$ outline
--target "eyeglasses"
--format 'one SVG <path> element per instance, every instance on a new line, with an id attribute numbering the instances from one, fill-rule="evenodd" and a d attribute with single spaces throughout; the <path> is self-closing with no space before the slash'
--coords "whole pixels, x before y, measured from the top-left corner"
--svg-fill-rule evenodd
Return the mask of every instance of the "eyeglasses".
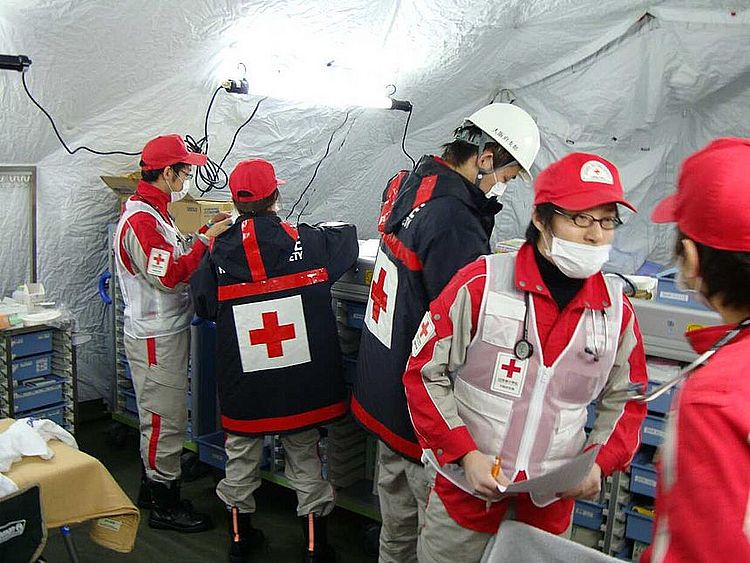
<path id="1" fill-rule="evenodd" d="M 187 173 L 182 177 L 183 181 L 187 181 L 191 180 L 194 176 L 192 173 Z M 179 177 L 179 174 L 178 175 Z"/>
<path id="2" fill-rule="evenodd" d="M 620 226 L 622 222 L 620 218 L 616 216 L 605 217 L 598 219 L 589 214 L 583 213 L 569 214 L 559 209 L 555 209 L 554 212 L 569 219 L 577 226 L 581 228 L 590 228 L 595 222 L 598 223 L 603 230 L 613 230 Z"/>

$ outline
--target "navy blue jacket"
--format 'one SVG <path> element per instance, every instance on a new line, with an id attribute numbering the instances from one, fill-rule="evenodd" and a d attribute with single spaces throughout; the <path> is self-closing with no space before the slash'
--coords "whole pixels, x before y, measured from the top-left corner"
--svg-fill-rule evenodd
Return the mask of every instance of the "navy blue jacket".
<path id="1" fill-rule="evenodd" d="M 222 425 L 227 432 L 249 435 L 287 432 L 323 424 L 346 414 L 348 406 L 335 318 L 331 305 L 330 286 L 357 261 L 358 246 L 355 226 L 342 224 L 313 226 L 301 224 L 296 228 L 284 222 L 273 212 L 255 216 L 245 215 L 217 239 L 191 279 L 191 289 L 197 315 L 217 322 L 216 369 Z"/>
<path id="2" fill-rule="evenodd" d="M 439 157 L 423 156 L 411 172 L 403 171 L 391 179 L 385 191 L 378 228 L 381 234 L 381 242 L 372 282 L 361 341 L 352 408 L 357 419 L 393 449 L 408 458 L 420 459 L 421 450 L 414 435 L 407 408 L 402 377 L 411 349 L 412 340 L 429 304 L 440 292 L 458 270 L 481 255 L 489 253 L 489 241 L 494 225 L 494 216 L 502 207 L 495 198 L 488 199 L 480 189 L 450 168 Z"/>

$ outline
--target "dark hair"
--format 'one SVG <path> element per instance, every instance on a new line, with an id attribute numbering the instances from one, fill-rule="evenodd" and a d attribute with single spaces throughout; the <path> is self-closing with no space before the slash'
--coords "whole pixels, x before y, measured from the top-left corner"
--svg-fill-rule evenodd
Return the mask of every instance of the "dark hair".
<path id="1" fill-rule="evenodd" d="M 233 200 L 234 205 L 240 214 L 256 214 L 267 210 L 276 203 L 279 195 L 279 191 L 277 188 L 272 194 L 260 200 L 247 202 L 241 202 Z"/>
<path id="2" fill-rule="evenodd" d="M 704 283 L 704 290 L 709 298 L 719 295 L 723 306 L 739 309 L 750 308 L 750 290 L 748 285 L 750 281 L 750 252 L 742 252 L 722 250 L 707 246 L 692 239 L 677 229 L 677 237 L 674 250 L 676 257 L 683 258 L 685 251 L 681 240 L 685 239 L 692 240 L 696 246 L 698 255 L 700 274 Z"/>
<path id="3" fill-rule="evenodd" d="M 442 145 L 442 151 L 441 158 L 453 166 L 459 166 L 475 156 L 480 152 L 487 149 L 492 150 L 493 160 L 493 166 L 496 168 L 509 164 L 516 159 L 504 148 L 494 141 L 487 142 L 480 151 L 478 146 L 463 140 L 456 139 L 451 142 Z M 453 133 L 456 137 L 460 132 L 470 138 L 480 138 L 483 133 L 481 129 L 474 125 L 457 127 Z"/>
<path id="4" fill-rule="evenodd" d="M 163 173 L 166 167 L 160 169 L 150 170 L 143 170 L 143 166 L 146 166 L 143 160 L 140 161 L 141 171 L 141 176 L 143 180 L 149 183 L 152 183 L 158 179 Z M 169 165 L 173 170 L 177 175 L 183 170 L 189 167 L 190 164 L 180 162 L 172 165 Z"/>
<path id="5" fill-rule="evenodd" d="M 535 209 L 540 221 L 545 227 L 549 227 L 556 210 L 557 209 L 555 205 L 551 203 L 540 203 Z M 533 244 L 536 244 L 540 235 L 539 229 L 534 225 L 533 221 L 530 221 L 525 233 L 526 241 Z"/>

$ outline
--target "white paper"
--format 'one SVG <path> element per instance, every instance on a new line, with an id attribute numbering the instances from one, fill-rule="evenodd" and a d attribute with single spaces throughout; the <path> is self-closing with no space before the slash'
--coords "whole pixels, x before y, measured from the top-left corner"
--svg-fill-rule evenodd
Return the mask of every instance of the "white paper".
<path id="1" fill-rule="evenodd" d="M 506 488 L 498 484 L 498 490 L 503 494 L 532 493 L 539 495 L 548 495 L 564 492 L 580 484 L 592 468 L 600 448 L 597 446 L 577 456 L 558 468 L 541 476 L 526 480 L 513 483 Z M 482 498 L 467 481 L 463 468 L 456 464 L 447 464 L 441 467 L 434 454 L 431 450 L 424 450 L 422 458 L 423 463 L 432 465 L 435 469 L 460 489 L 473 495 Z"/>

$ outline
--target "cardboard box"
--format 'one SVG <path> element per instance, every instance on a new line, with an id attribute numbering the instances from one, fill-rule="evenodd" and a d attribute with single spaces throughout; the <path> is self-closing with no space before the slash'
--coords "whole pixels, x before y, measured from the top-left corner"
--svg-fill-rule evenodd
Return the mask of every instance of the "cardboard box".
<path id="1" fill-rule="evenodd" d="M 231 214 L 234 208 L 233 203 L 229 201 L 195 200 L 188 196 L 183 200 L 169 204 L 169 209 L 179 230 L 184 234 L 193 234 L 203 225 L 219 213 L 224 213 Z"/>
<path id="2" fill-rule="evenodd" d="M 108 187 L 114 191 L 121 199 L 125 199 L 130 196 L 135 192 L 138 183 L 141 178 L 140 172 L 136 171 L 124 176 L 100 176 L 100 177 Z"/>

